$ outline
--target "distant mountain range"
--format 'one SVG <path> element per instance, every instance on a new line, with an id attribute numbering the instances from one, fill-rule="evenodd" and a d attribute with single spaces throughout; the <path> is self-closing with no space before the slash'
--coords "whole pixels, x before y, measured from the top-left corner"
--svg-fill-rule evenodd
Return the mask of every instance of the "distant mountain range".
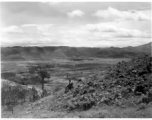
<path id="1" fill-rule="evenodd" d="M 17 61 L 38 60 L 50 60 L 56 58 L 66 59 L 81 58 L 81 59 L 86 58 L 130 58 L 139 56 L 147 54 L 147 55 L 151 55 L 152 50 L 151 49 L 152 46 L 151 45 L 152 43 L 148 43 L 140 46 L 132 47 L 131 46 L 122 48 L 115 47 L 103 48 L 98 48 L 80 47 L 71 47 L 63 46 L 53 47 L 55 46 L 39 47 L 35 46 L 29 47 L 13 46 L 15 47 L 1 47 L 1 60 L 4 61 Z"/>

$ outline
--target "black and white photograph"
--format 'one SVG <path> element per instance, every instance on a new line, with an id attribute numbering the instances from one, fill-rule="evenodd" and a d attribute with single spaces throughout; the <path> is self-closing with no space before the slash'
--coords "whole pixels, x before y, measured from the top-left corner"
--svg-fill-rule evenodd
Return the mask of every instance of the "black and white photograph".
<path id="1" fill-rule="evenodd" d="M 152 42 L 151 37 L 152 33 L 151 28 L 151 2 L 141 1 L 132 2 L 128 1 L 121 2 L 119 1 L 110 2 L 102 1 L 60 1 L 28 1 L 0 1 L 0 30 L 1 62 L 1 118 L 152 118 L 152 53 L 151 46 Z"/>

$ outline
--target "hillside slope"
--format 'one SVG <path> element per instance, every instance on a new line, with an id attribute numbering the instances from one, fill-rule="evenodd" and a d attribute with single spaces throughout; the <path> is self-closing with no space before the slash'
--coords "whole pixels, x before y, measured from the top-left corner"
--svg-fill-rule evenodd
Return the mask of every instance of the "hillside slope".
<path id="1" fill-rule="evenodd" d="M 124 61 L 119 63 L 115 66 L 109 69 L 105 75 L 101 74 L 96 74 L 90 77 L 88 77 L 86 82 L 82 81 L 78 82 L 76 86 L 71 91 L 70 87 L 68 92 L 66 89 L 65 93 L 59 94 L 54 100 L 53 104 L 50 104 L 52 108 L 57 109 L 76 110 L 74 109 L 85 110 L 89 109 L 93 106 L 97 106 L 105 104 L 106 105 L 112 106 L 114 105 L 119 106 L 123 106 L 127 107 L 128 105 L 129 104 L 135 107 L 138 106 L 139 108 L 141 104 L 147 105 L 152 102 L 152 80 L 151 82 L 152 74 L 151 75 L 152 67 L 152 58 L 148 56 L 144 56 L 144 57 L 137 58 L 130 60 L 132 61 L 124 62 Z"/>
<path id="2" fill-rule="evenodd" d="M 50 60 L 54 58 L 68 59 L 69 58 L 87 58 L 91 57 L 96 58 L 130 58 L 139 56 L 144 55 L 146 54 L 151 55 L 151 43 L 149 43 L 147 44 L 135 47 L 131 47 L 119 48 L 115 47 L 105 48 L 96 48 L 74 47 L 61 46 L 57 47 L 49 46 L 51 47 L 22 47 L 18 46 L 14 47 L 2 47 L 1 50 L 1 55 L 2 61 L 18 61 L 37 60 Z"/>

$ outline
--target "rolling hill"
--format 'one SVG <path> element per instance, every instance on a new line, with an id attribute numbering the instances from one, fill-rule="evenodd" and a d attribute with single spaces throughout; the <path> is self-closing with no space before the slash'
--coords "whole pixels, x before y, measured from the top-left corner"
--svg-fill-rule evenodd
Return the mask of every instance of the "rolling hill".
<path id="1" fill-rule="evenodd" d="M 151 55 L 151 43 L 150 43 L 139 46 L 134 47 L 130 47 L 132 46 L 121 48 L 116 47 L 102 48 L 98 48 L 80 47 L 75 47 L 61 46 L 53 47 L 55 46 L 37 47 L 38 46 L 26 47 L 17 46 L 11 47 L 1 47 L 1 60 L 4 61 L 18 61 L 37 60 L 50 60 L 54 58 L 68 59 L 71 58 L 130 58 L 139 56 L 144 55 L 146 54 Z"/>

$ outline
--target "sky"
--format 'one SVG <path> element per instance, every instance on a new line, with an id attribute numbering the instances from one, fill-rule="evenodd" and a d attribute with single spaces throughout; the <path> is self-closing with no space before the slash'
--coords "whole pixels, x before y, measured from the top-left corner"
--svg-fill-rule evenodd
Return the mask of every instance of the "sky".
<path id="1" fill-rule="evenodd" d="M 1 47 L 16 46 L 61 46 L 84 47 L 117 47 L 136 46 L 144 44 L 151 42 L 151 2 L 0 2 L 0 11 L 1 33 Z"/>

